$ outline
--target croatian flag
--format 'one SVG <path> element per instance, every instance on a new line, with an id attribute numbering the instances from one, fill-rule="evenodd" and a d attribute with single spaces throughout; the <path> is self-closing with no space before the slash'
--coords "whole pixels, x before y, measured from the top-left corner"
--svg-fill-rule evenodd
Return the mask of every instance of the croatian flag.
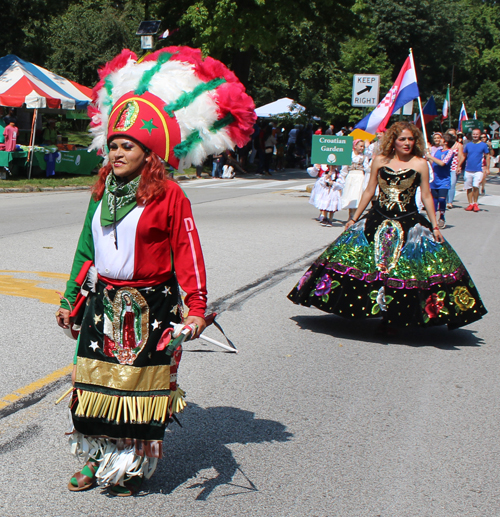
<path id="1" fill-rule="evenodd" d="M 459 116 L 458 124 L 458 128 L 459 132 L 462 132 L 462 121 L 467 120 L 468 120 L 468 116 L 466 110 L 465 105 L 463 102 L 462 105 Z"/>
<path id="2" fill-rule="evenodd" d="M 448 85 L 446 97 L 443 104 L 442 112 L 441 123 L 448 118 L 449 114 L 450 100 L 450 89 Z"/>
<path id="3" fill-rule="evenodd" d="M 393 112 L 401 108 L 406 104 L 419 96 L 419 92 L 416 78 L 416 74 L 412 62 L 410 55 L 405 62 L 395 82 L 387 94 L 374 110 L 356 125 L 355 127 L 372 134 L 385 129 Z"/>

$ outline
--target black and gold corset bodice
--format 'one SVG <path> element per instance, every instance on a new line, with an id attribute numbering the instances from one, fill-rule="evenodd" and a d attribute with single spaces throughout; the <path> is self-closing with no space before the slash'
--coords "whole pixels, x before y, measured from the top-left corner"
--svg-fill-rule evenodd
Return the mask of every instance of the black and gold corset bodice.
<path id="1" fill-rule="evenodd" d="M 415 195 L 417 188 L 420 184 L 420 174 L 413 169 L 404 169 L 397 171 L 385 166 L 379 169 L 378 174 L 378 181 L 379 189 L 378 204 L 380 209 L 385 212 L 392 213 L 406 213 L 413 212 L 417 210 L 415 199 Z"/>

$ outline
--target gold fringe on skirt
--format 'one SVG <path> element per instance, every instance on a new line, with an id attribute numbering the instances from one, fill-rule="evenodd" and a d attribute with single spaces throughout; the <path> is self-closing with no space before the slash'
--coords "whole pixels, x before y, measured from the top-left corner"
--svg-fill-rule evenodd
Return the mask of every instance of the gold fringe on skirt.
<path id="1" fill-rule="evenodd" d="M 165 395 L 144 397 L 138 396 L 117 396 L 77 389 L 77 406 L 74 414 L 79 417 L 92 418 L 99 418 L 116 423 L 148 424 L 152 422 L 165 423 L 172 414 L 181 412 L 187 406 L 184 399 L 185 393 L 180 387 L 175 392 Z"/>

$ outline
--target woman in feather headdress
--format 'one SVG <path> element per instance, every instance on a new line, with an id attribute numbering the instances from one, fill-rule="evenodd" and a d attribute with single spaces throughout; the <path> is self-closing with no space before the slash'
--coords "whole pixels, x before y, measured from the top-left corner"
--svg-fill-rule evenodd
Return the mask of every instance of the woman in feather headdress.
<path id="1" fill-rule="evenodd" d="M 64 297 L 56 316 L 60 327 L 74 329 L 74 318 L 81 319 L 73 376 L 73 388 L 70 406 L 74 429 L 70 436 L 71 449 L 87 463 L 69 480 L 68 488 L 72 491 L 86 490 L 97 484 L 110 487 L 112 495 L 127 496 L 136 492 L 143 478 L 151 477 L 162 454 L 162 442 L 166 426 L 185 405 L 183 391 L 177 386 L 177 370 L 181 356 L 181 346 L 172 347 L 170 322 L 182 323 L 190 330 L 190 338 L 197 338 L 205 327 L 206 286 L 203 256 L 189 201 L 176 182 L 167 178 L 164 161 L 174 168 L 200 164 L 209 155 L 247 144 L 256 118 L 253 102 L 233 73 L 221 63 L 209 57 L 203 59 L 200 51 L 186 47 L 169 47 L 149 55 L 141 61 L 126 49 L 100 71 L 100 81 L 93 90 L 93 104 L 89 111 L 92 118 L 93 147 L 102 151 L 107 157 L 95 184 Z M 184 321 L 178 286 L 186 293 L 184 301 L 189 311 Z"/>

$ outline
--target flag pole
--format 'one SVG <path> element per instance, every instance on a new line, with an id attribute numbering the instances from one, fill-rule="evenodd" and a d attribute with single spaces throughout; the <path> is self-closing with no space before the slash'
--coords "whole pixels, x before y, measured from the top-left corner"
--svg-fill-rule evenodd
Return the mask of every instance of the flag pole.
<path id="1" fill-rule="evenodd" d="M 450 85 L 448 85 L 448 129 L 451 129 L 451 94 Z M 452 66 L 455 67 L 455 65 Z"/>
<path id="2" fill-rule="evenodd" d="M 420 94 L 419 92 L 418 101 L 420 115 L 422 122 L 422 128 L 424 137 L 425 147 L 427 148 L 428 144 L 428 140 L 427 135 L 425 122 L 421 100 Z M 413 69 L 415 73 L 415 77 L 417 80 L 416 71 L 413 55 L 412 48 L 409 49 L 410 55 L 410 57 Z M 418 79 L 417 81 L 417 86 L 418 84 Z"/>

